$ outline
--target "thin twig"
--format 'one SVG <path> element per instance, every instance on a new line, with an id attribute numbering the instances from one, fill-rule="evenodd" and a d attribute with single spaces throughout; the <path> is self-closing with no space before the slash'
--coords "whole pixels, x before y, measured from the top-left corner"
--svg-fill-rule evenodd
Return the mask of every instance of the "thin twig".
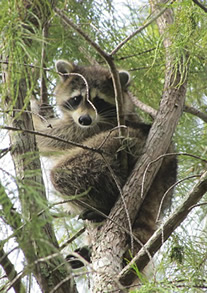
<path id="1" fill-rule="evenodd" d="M 83 81 L 86 87 L 86 98 L 88 103 L 90 104 L 94 111 L 96 115 L 96 118 L 98 114 L 97 111 L 96 107 L 94 105 L 90 100 L 89 87 L 88 83 L 86 79 L 82 74 L 76 73 L 60 73 L 59 71 L 59 75 L 62 76 L 76 76 L 80 77 Z"/>
<path id="2" fill-rule="evenodd" d="M 119 183 L 113 170 L 110 165 L 107 161 L 103 154 L 102 157 L 106 164 L 109 170 L 116 185 L 118 190 L 119 190 L 119 196 L 120 194 L 124 207 L 124 211 L 125 209 L 126 216 L 128 223 L 130 235 L 131 249 L 132 255 L 134 252 L 134 248 L 133 235 L 132 224 L 130 218 L 129 211 L 128 211 L 124 196 L 123 195 L 122 189 Z"/>
<path id="3" fill-rule="evenodd" d="M 48 23 L 46 23 L 42 31 L 43 37 L 42 44 L 41 61 L 40 79 L 40 85 L 41 83 L 40 90 L 40 96 L 41 104 L 48 104 L 48 93 L 46 79 L 47 81 L 47 71 L 44 70 L 45 65 L 46 53 L 46 45 L 45 40 L 48 36 Z"/>
<path id="4" fill-rule="evenodd" d="M 68 25 L 78 32 L 87 42 L 91 44 L 91 45 L 104 59 L 108 59 L 109 57 L 109 55 L 95 42 L 83 31 L 82 31 L 78 25 L 77 25 L 66 16 L 64 12 L 56 7 L 55 6 L 54 10 L 59 17 Z"/>
<path id="5" fill-rule="evenodd" d="M 195 4 L 199 6 L 203 11 L 207 13 L 207 7 L 206 7 L 197 0 L 192 0 Z"/>
<path id="6" fill-rule="evenodd" d="M 136 35 L 146 28 L 148 26 L 153 22 L 166 11 L 173 2 L 175 2 L 175 0 L 170 0 L 172 1 L 169 1 L 168 5 L 165 6 L 161 9 L 148 21 L 143 25 L 136 30 L 130 35 L 126 38 L 120 43 L 119 44 L 110 54 L 111 56 L 117 53 L 118 50 L 123 46 L 131 39 Z"/>
<path id="7" fill-rule="evenodd" d="M 0 149 L 0 159 L 2 159 L 6 154 L 10 152 L 12 148 L 10 147 L 6 147 L 8 148 Z"/>
<path id="8" fill-rule="evenodd" d="M 154 160 L 149 163 L 146 168 L 144 172 L 142 180 L 141 193 L 141 197 L 143 197 L 144 189 L 144 184 L 147 172 L 150 166 L 154 163 L 165 157 L 170 156 L 188 156 L 192 157 L 196 159 L 198 159 L 205 163 L 207 163 L 207 160 L 204 159 L 199 157 L 199 156 L 187 153 L 167 153 L 165 154 L 164 154 L 158 157 Z"/>
<path id="9" fill-rule="evenodd" d="M 45 117 L 34 111 L 22 109 L 13 109 L 4 111 L 0 110 L 0 112 L 6 113 L 7 114 L 11 112 L 27 113 L 30 114 L 35 115 L 37 116 L 47 124 L 46 127 L 48 128 L 52 128 L 51 124 L 48 121 Z"/>
<path id="10" fill-rule="evenodd" d="M 125 56 L 123 56 L 115 59 L 118 61 L 123 60 L 134 57 L 139 56 L 143 54 L 149 53 L 150 52 L 154 50 L 156 50 L 156 48 L 153 48 L 146 50 L 138 53 Z"/>
<path id="11" fill-rule="evenodd" d="M 191 207 L 195 205 L 202 197 L 206 193 L 207 189 L 207 171 L 201 177 L 199 181 L 184 199 L 182 203 L 176 208 L 175 212 L 170 215 L 162 225 L 152 236 L 147 242 L 140 250 L 130 263 L 120 272 L 119 276 L 121 283 L 132 274 L 131 267 L 136 263 L 140 270 L 149 262 L 148 257 L 144 251 L 144 247 L 154 255 L 158 251 L 161 246 L 163 242 L 167 240 L 175 229 L 182 223 L 187 216 L 191 210 Z"/>
<path id="12" fill-rule="evenodd" d="M 127 126 L 123 125 L 120 125 L 120 127 L 116 126 L 118 127 L 115 127 L 109 131 L 107 135 L 98 147 L 97 149 L 101 149 L 106 142 L 110 136 L 112 132 L 120 128 L 121 127 L 125 129 L 127 129 Z"/>
<path id="13" fill-rule="evenodd" d="M 84 227 L 82 228 L 78 231 L 69 239 L 63 244 L 61 245 L 59 249 L 60 249 L 60 251 L 70 244 L 71 243 L 81 235 L 85 232 L 86 228 L 87 227 Z"/>
<path id="14" fill-rule="evenodd" d="M 63 142 L 67 144 L 72 145 L 76 147 L 80 147 L 80 148 L 88 150 L 99 153 L 99 154 L 103 154 L 104 152 L 103 150 L 94 148 L 93 147 L 89 147 L 85 145 L 68 140 L 63 139 L 60 137 L 43 133 L 43 132 L 29 130 L 27 129 L 23 129 L 15 127 L 5 126 L 1 126 L 0 129 L 4 129 L 14 131 L 19 131 L 28 133 L 32 134 L 49 138 Z"/>
<path id="15" fill-rule="evenodd" d="M 197 174 L 199 175 L 194 175 L 186 177 L 180 180 L 175 182 L 174 184 L 170 186 L 164 194 L 160 203 L 159 209 L 157 215 L 156 222 L 160 221 L 159 220 L 159 219 L 161 212 L 162 207 L 164 200 L 166 197 L 168 193 L 169 192 L 176 186 L 184 181 L 194 178 L 202 177 L 201 176 L 201 174 Z"/>
<path id="16" fill-rule="evenodd" d="M 24 63 L 14 61 L 14 62 L 6 60 L 4 60 L 0 59 L 0 63 L 3 64 L 7 64 L 5 65 L 12 64 L 21 65 L 34 69 L 43 69 L 44 71 L 48 71 L 53 73 L 57 73 L 56 74 L 58 73 L 54 70 L 50 68 L 44 67 L 42 68 L 41 66 L 35 65 Z"/>
<path id="17" fill-rule="evenodd" d="M 199 207 L 205 205 L 207 205 L 207 202 L 203 202 L 201 203 L 195 204 L 190 207 L 189 206 L 189 210 L 195 208 L 195 207 Z"/>

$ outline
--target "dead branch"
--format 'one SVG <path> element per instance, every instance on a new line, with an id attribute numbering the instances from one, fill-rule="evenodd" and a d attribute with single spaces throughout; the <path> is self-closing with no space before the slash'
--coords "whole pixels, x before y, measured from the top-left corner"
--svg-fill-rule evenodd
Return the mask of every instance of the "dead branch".
<path id="1" fill-rule="evenodd" d="M 187 153 L 168 153 L 161 155 L 155 159 L 149 162 L 149 164 L 147 165 L 145 170 L 144 171 L 143 175 L 141 191 L 141 195 L 140 195 L 142 199 L 143 195 L 145 179 L 147 172 L 151 165 L 162 159 L 167 156 L 187 156 L 195 158 L 200 160 L 205 163 L 207 163 L 207 160 L 203 159 L 200 157 L 199 156 Z"/>
<path id="2" fill-rule="evenodd" d="M 165 198 L 167 194 L 170 190 L 176 188 L 174 187 L 181 183 L 187 180 L 194 178 L 199 178 L 202 176 L 199 174 L 195 175 L 194 175 L 183 178 L 182 179 L 175 182 L 164 194 L 162 199 L 160 203 L 160 205 L 157 215 L 156 220 L 157 224 L 159 222 L 159 218 L 161 213 L 162 206 Z"/>
<path id="3" fill-rule="evenodd" d="M 118 61 L 123 60 L 127 60 L 125 59 L 131 58 L 142 55 L 143 54 L 145 54 L 153 51 L 157 48 L 150 48 L 152 49 L 145 50 L 141 52 L 125 56 L 123 56 L 115 59 Z"/>

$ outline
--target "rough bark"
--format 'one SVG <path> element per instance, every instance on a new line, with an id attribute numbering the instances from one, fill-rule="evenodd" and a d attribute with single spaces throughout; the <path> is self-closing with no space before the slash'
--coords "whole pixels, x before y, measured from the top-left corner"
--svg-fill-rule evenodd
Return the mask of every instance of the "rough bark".
<path id="1" fill-rule="evenodd" d="M 183 81 L 183 72 L 180 72 L 174 65 L 173 58 L 168 49 L 171 43 L 170 39 L 167 35 L 163 43 L 166 49 L 166 61 L 165 82 L 160 107 L 150 132 L 143 155 L 137 163 L 132 173 L 123 189 L 123 195 L 130 217 L 131 222 L 133 223 L 138 211 L 153 180 L 161 164 L 161 160 L 155 163 L 151 164 L 158 157 L 166 153 L 171 141 L 172 136 L 174 132 L 179 119 L 182 113 L 186 90 L 186 80 Z M 122 258 L 126 245 L 126 236 L 124 229 L 129 229 L 126 219 L 126 212 L 123 206 L 122 198 L 120 197 L 110 214 L 110 216 L 113 221 L 107 220 L 103 227 L 98 231 L 93 243 L 93 248 L 92 261 L 95 272 L 93 276 L 93 292 L 107 292 L 107 290 L 120 290 L 120 284 L 117 276 L 122 265 Z M 162 34 L 173 21 L 173 14 L 171 9 L 167 9 L 158 20 L 158 26 L 160 23 L 160 30 Z M 145 179 L 143 185 L 143 174 L 145 174 Z M 124 286 L 129 281 L 123 282 Z M 115 225 L 119 222 L 119 226 Z M 179 61 L 182 65 L 182 60 Z M 122 230 L 120 226 L 124 228 Z"/>

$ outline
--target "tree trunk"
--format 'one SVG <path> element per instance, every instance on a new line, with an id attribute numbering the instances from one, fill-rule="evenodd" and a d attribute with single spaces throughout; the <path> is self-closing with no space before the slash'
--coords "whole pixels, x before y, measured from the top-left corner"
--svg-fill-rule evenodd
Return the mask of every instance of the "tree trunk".
<path id="1" fill-rule="evenodd" d="M 42 177 L 40 160 L 37 155 L 37 147 L 34 135 L 20 131 L 18 132 L 10 132 L 10 140 L 12 148 L 11 154 L 13 159 L 17 178 L 18 191 L 24 223 L 16 235 L 18 243 L 24 254 L 30 269 L 33 273 L 43 293 L 44 292 L 75 293 L 77 290 L 72 276 L 70 267 L 59 252 L 58 242 L 57 242 L 49 214 L 47 211 L 47 201 Z M 13 113 L 8 119 L 11 126 L 23 129 L 33 130 L 33 126 L 31 114 L 24 112 L 26 105 L 26 98 L 29 92 L 29 88 L 30 80 L 22 78 L 15 86 L 15 93 L 8 92 L 7 100 L 9 108 L 15 109 Z M 44 27 L 50 16 L 55 1 L 24 1 L 17 4 L 18 8 L 19 16 L 24 23 L 34 25 L 40 29 L 40 22 Z M 4 75 L 5 78 L 4 82 L 9 85 L 12 81 L 9 73 Z M 32 40 L 26 39 L 24 45 L 32 45 Z M 31 192 L 30 185 L 36 192 Z M 6 73 L 7 68 L 4 68 Z"/>
<path id="2" fill-rule="evenodd" d="M 160 166 L 162 160 L 158 160 L 156 163 L 150 164 L 155 160 L 166 152 L 170 144 L 171 140 L 179 119 L 182 113 L 186 92 L 187 81 L 182 79 L 186 72 L 181 72 L 175 67 L 175 62 L 168 49 L 171 41 L 167 35 L 164 42 L 166 50 L 166 64 L 165 81 L 162 98 L 160 103 L 160 107 L 148 137 L 144 153 L 138 161 L 132 173 L 123 189 L 123 195 L 130 217 L 131 223 L 133 223 L 140 207 L 150 186 L 153 181 Z M 120 197 L 110 214 L 111 220 L 107 220 L 101 229 L 96 231 L 96 237 L 94 237 L 92 259 L 94 271 L 93 280 L 93 287 L 92 292 L 107 292 L 107 290 L 119 290 L 121 287 L 117 276 L 119 271 L 122 266 L 123 254 L 126 248 L 126 235 L 125 230 L 129 230 L 122 198 Z M 166 31 L 167 27 L 173 22 L 173 17 L 172 10 L 168 9 L 161 15 L 161 21 L 157 22 L 162 24 L 162 32 Z M 121 283 L 125 285 L 129 283 L 129 279 L 125 281 Z M 137 277 L 132 274 L 130 281 Z M 143 174 L 147 175 L 145 176 L 143 185 Z M 179 63 L 182 64 L 182 59 Z"/>

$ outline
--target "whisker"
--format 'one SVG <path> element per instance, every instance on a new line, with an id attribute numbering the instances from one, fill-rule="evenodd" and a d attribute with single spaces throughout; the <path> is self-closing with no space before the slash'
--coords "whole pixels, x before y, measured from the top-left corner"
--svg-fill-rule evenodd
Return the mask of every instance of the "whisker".
<path id="1" fill-rule="evenodd" d="M 115 124 L 116 126 L 116 118 L 113 116 L 111 117 L 115 119 L 111 119 L 107 116 L 108 117 L 100 116 L 99 115 L 100 118 L 98 122 L 98 124 L 103 124 L 108 125 L 114 127 Z"/>
<path id="2" fill-rule="evenodd" d="M 108 117 L 111 116 L 112 117 L 116 117 L 116 111 L 113 109 L 111 109 L 107 110 L 109 109 L 101 111 L 99 113 L 100 116 Z"/>
<path id="3" fill-rule="evenodd" d="M 74 109 L 71 104 L 67 101 L 65 102 L 64 102 L 62 106 L 66 109 L 71 111 L 74 110 Z"/>

